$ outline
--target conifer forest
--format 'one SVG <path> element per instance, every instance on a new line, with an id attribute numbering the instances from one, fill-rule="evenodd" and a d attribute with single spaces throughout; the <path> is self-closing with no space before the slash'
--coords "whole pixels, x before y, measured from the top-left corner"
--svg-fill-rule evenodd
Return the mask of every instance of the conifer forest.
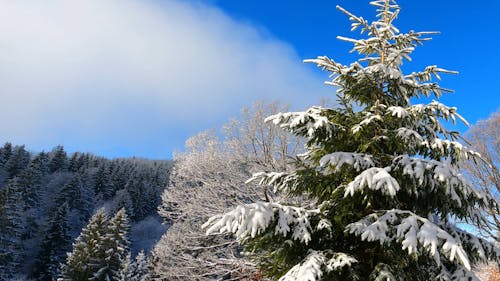
<path id="1" fill-rule="evenodd" d="M 373 0 L 369 4 L 376 15 L 373 20 L 337 5 L 338 17 L 350 22 L 352 36 L 337 36 L 339 40 L 351 47 L 350 61 L 322 55 L 303 62 L 319 69 L 332 95 L 325 101 L 296 112 L 280 102 L 259 101 L 244 108 L 221 128 L 208 129 L 188 138 L 182 151 L 175 152 L 171 160 L 150 160 L 143 158 L 105 158 L 91 153 L 69 152 L 61 145 L 47 151 L 34 151 L 22 144 L 6 143 L 0 147 L 0 280 L 87 281 L 206 281 L 210 280 L 347 281 L 489 281 L 500 280 L 500 109 L 475 124 L 469 124 L 456 107 L 444 103 L 441 98 L 454 91 L 440 85 L 456 72 L 423 60 L 429 66 L 414 67 L 411 59 L 415 50 L 424 47 L 438 32 L 399 30 L 396 19 L 405 15 L 394 0 Z"/>

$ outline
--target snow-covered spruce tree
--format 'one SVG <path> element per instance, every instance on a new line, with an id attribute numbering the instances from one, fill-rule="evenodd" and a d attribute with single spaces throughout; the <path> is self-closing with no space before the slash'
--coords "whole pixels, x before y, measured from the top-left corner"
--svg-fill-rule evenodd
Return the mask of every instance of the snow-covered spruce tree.
<path id="1" fill-rule="evenodd" d="M 129 253 L 128 231 L 129 227 L 128 218 L 123 208 L 119 210 L 110 220 L 104 208 L 101 208 L 93 215 L 88 224 L 84 229 L 73 245 L 73 251 L 68 253 L 67 262 L 62 267 L 59 281 L 76 281 L 93 280 L 97 281 L 118 280 L 123 263 Z"/>
<path id="2" fill-rule="evenodd" d="M 122 208 L 111 218 L 108 224 L 107 231 L 104 238 L 105 242 L 105 256 L 101 263 L 101 267 L 94 275 L 94 280 L 118 280 L 122 263 L 125 261 L 129 252 L 129 238 L 128 240 L 129 226 L 128 217 L 124 208 Z"/>
<path id="3" fill-rule="evenodd" d="M 143 281 L 148 280 L 149 269 L 146 255 L 145 255 L 144 251 L 140 251 L 137 255 L 133 261 L 129 253 L 122 263 L 118 280 L 123 281 Z"/>
<path id="4" fill-rule="evenodd" d="M 430 39 L 431 32 L 414 32 L 402 33 L 392 24 L 399 12 L 399 7 L 393 0 L 378 0 L 370 2 L 378 11 L 376 21 L 370 22 L 338 7 L 352 22 L 352 30 L 360 29 L 367 39 L 337 38 L 354 44 L 354 51 L 362 55 L 361 59 L 349 65 L 343 65 L 327 57 L 308 60 L 331 73 L 330 85 L 336 87 L 341 108 L 312 107 L 304 112 L 282 113 L 268 117 L 266 121 L 275 123 L 297 135 L 307 138 L 307 152 L 297 157 L 296 169 L 291 172 L 262 172 L 256 174 L 249 180 L 272 186 L 277 190 L 292 195 L 308 195 L 315 203 L 301 206 L 291 206 L 274 202 L 263 202 L 241 205 L 226 214 L 213 217 L 206 223 L 207 233 L 232 232 L 255 255 L 266 274 L 282 281 L 303 280 L 478 280 L 470 268 L 486 259 L 498 260 L 499 250 L 492 245 L 458 228 L 452 223 L 456 220 L 463 220 L 479 228 L 487 226 L 481 210 L 487 207 L 498 207 L 495 200 L 475 188 L 456 170 L 460 161 L 480 156 L 458 143 L 459 133 L 447 130 L 439 121 L 460 119 L 465 122 L 457 113 L 455 108 L 433 101 L 428 104 L 411 104 L 409 100 L 433 95 L 437 98 L 449 90 L 440 87 L 436 81 L 441 73 L 455 73 L 433 66 L 427 66 L 423 71 L 404 74 L 401 68 L 404 59 L 408 60 L 415 47 Z"/>
<path id="5" fill-rule="evenodd" d="M 68 253 L 66 264 L 62 265 L 59 281 L 80 281 L 89 280 L 94 277 L 94 275 L 102 266 L 106 249 L 104 241 L 107 231 L 108 216 L 103 208 L 101 208 L 92 216 L 88 224 L 82 231 L 73 244 L 73 248 L 72 252 Z"/>

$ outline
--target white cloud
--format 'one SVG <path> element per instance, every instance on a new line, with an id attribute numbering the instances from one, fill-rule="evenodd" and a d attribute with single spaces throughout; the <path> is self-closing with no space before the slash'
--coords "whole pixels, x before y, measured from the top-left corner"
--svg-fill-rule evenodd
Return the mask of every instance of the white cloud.
<path id="1" fill-rule="evenodd" d="M 22 0 L 16 1 L 0 0 L 0 141 L 10 141 L 36 148 L 59 144 L 105 153 L 114 149 L 146 156 L 155 153 L 167 154 L 170 139 L 176 136 L 185 137 L 207 127 L 218 126 L 245 105 L 260 99 L 280 99 L 291 104 L 307 106 L 317 100 L 325 91 L 320 78 L 314 76 L 313 66 L 303 66 L 292 47 L 259 32 L 252 26 L 235 21 L 216 8 L 202 4 L 178 1 L 128 0 Z"/>

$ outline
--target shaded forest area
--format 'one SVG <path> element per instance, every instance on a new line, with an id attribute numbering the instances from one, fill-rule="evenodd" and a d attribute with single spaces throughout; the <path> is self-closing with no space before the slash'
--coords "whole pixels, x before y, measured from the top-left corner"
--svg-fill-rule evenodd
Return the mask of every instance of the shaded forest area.
<path id="1" fill-rule="evenodd" d="M 165 230 L 156 214 L 157 207 L 161 200 L 161 194 L 168 182 L 168 178 L 172 165 L 172 161 L 150 160 L 136 158 L 126 159 L 107 159 L 87 153 L 75 153 L 69 154 L 59 145 L 49 152 L 32 153 L 23 146 L 15 146 L 7 142 L 0 150 L 0 226 L 0 281 L 19 276 L 28 276 L 34 279 L 51 280 L 55 278 L 60 265 L 66 261 L 66 254 L 71 251 L 74 240 L 80 233 L 96 210 L 103 207 L 111 214 L 117 213 L 123 207 L 130 222 L 131 249 L 134 254 L 142 250 L 148 251 Z"/>

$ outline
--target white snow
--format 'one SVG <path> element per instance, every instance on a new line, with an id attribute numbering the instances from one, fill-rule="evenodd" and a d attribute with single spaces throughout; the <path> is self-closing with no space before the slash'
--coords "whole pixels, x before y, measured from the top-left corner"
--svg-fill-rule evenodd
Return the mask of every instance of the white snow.
<path id="1" fill-rule="evenodd" d="M 371 155 L 358 153 L 344 152 L 335 152 L 330 154 L 324 155 L 320 160 L 320 166 L 323 167 L 327 166 L 331 167 L 334 172 L 340 171 L 341 167 L 346 164 L 351 166 L 357 171 L 371 167 L 375 166 Z"/>
<path id="2" fill-rule="evenodd" d="M 344 253 L 334 253 L 327 251 L 320 251 L 310 250 L 305 259 L 300 263 L 291 268 L 288 272 L 279 279 L 279 281 L 320 281 L 325 271 L 326 273 L 331 272 L 339 269 L 345 266 L 349 266 L 357 262 L 356 259 Z M 331 259 L 327 257 L 331 255 Z"/>
<path id="3" fill-rule="evenodd" d="M 323 273 L 322 266 L 325 264 L 326 260 L 325 256 L 320 252 L 315 251 L 311 251 L 311 253 L 306 257 L 302 263 L 296 265 L 291 269 L 283 276 L 278 281 L 316 281 L 321 280 Z"/>
<path id="4" fill-rule="evenodd" d="M 385 114 L 391 114 L 389 115 L 395 116 L 399 118 L 405 118 L 409 116 L 409 112 L 404 108 L 399 106 L 391 106 L 387 108 L 387 113 Z"/>
<path id="5" fill-rule="evenodd" d="M 327 265 L 327 270 L 329 271 L 333 271 L 341 268 L 345 266 L 351 266 L 351 264 L 357 263 L 357 260 L 351 256 L 344 253 L 334 253 L 332 258 L 328 260 Z"/>
<path id="6" fill-rule="evenodd" d="M 307 111 L 303 112 L 294 112 L 280 113 L 270 116 L 265 119 L 266 122 L 272 122 L 277 125 L 290 131 L 306 136 L 310 138 L 314 137 L 320 128 L 326 130 L 328 137 L 331 137 L 336 130 L 337 130 L 339 126 L 329 121 L 328 118 L 322 115 L 324 108 L 320 107 L 310 107 Z"/>
<path id="7" fill-rule="evenodd" d="M 355 179 L 347 185 L 344 196 L 345 197 L 349 196 L 347 195 L 353 196 L 355 192 L 359 191 L 363 191 L 365 187 L 372 190 L 380 190 L 384 193 L 392 197 L 396 195 L 397 191 L 399 191 L 400 187 L 398 183 L 388 172 L 391 168 L 381 168 L 373 167 L 364 171 L 359 175 L 355 177 Z"/>
<path id="8" fill-rule="evenodd" d="M 293 172 L 259 172 L 253 174 L 251 178 L 246 181 L 247 184 L 254 181 L 259 180 L 259 185 L 266 185 L 273 186 L 274 192 L 283 191 L 287 192 L 293 190 L 297 187 L 297 182 L 298 176 Z"/>
<path id="9" fill-rule="evenodd" d="M 485 195 L 474 187 L 466 177 L 459 172 L 457 168 L 446 162 L 440 161 L 417 158 L 413 158 L 407 155 L 397 157 L 393 161 L 393 168 L 401 168 L 404 175 L 410 176 L 419 185 L 428 185 L 432 188 L 440 187 L 445 188 L 446 194 L 450 195 L 451 199 L 461 206 L 466 199 L 471 195 L 478 199 L 483 200 L 487 199 Z"/>
<path id="10" fill-rule="evenodd" d="M 207 235 L 218 232 L 223 233 L 227 232 L 232 233 L 240 240 L 251 237 L 254 238 L 268 228 L 272 221 L 278 221 L 274 233 L 276 235 L 281 235 L 285 237 L 289 234 L 291 234 L 292 239 L 307 244 L 311 239 L 312 228 L 309 219 L 312 215 L 316 215 L 320 212 L 319 209 L 308 210 L 301 207 L 287 206 L 272 202 L 257 202 L 252 204 L 240 205 L 233 210 L 222 215 L 217 215 L 210 218 L 202 227 L 207 229 L 206 231 Z"/>
<path id="11" fill-rule="evenodd" d="M 422 143 L 423 139 L 423 137 L 417 132 L 411 129 L 405 127 L 401 127 L 396 130 L 397 134 L 399 137 L 406 141 L 409 141 L 413 143 Z"/>
<path id="12" fill-rule="evenodd" d="M 380 114 L 375 114 L 368 112 L 364 115 L 367 116 L 358 124 L 352 127 L 351 130 L 353 133 L 354 134 L 358 133 L 363 127 L 368 125 L 376 121 L 383 122 L 382 116 L 378 115 Z"/>
<path id="13" fill-rule="evenodd" d="M 419 246 L 426 250 L 435 260 L 438 265 L 442 264 L 441 260 L 443 254 L 452 262 L 456 257 L 467 270 L 471 270 L 471 265 L 467 255 L 461 244 L 461 240 L 452 236 L 436 224 L 409 211 L 393 209 L 383 213 L 381 217 L 376 214 L 370 215 L 359 221 L 348 225 L 347 228 L 350 232 L 360 236 L 362 240 L 371 241 L 379 241 L 383 243 L 390 241 L 399 241 L 402 245 L 402 249 L 407 249 L 409 254 L 417 252 Z M 395 230 L 396 235 L 392 236 Z"/>

